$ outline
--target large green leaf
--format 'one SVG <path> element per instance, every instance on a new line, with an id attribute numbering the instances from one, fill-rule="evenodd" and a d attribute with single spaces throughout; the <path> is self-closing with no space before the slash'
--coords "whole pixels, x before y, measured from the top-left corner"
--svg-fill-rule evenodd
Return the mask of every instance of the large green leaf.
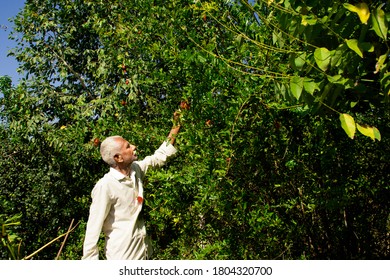
<path id="1" fill-rule="evenodd" d="M 315 91 L 320 89 L 318 83 L 316 83 L 313 79 L 305 78 L 303 83 L 305 91 L 313 95 Z"/>
<path id="2" fill-rule="evenodd" d="M 349 48 L 356 52 L 362 59 L 363 57 L 363 53 L 359 46 L 359 41 L 356 39 L 350 39 L 348 40 L 347 38 L 346 42 Z"/>
<path id="3" fill-rule="evenodd" d="M 295 76 L 290 80 L 290 85 L 291 91 L 294 97 L 295 97 L 298 101 L 302 93 L 304 86 L 304 78 Z"/>
<path id="4" fill-rule="evenodd" d="M 353 81 L 351 79 L 345 78 L 342 75 L 338 74 L 339 75 L 331 76 L 327 76 L 328 81 L 334 84 L 339 84 L 343 86 L 344 86 L 345 89 L 351 88 L 353 85 Z"/>
<path id="5" fill-rule="evenodd" d="M 363 124 L 358 124 L 357 122 L 356 126 L 359 132 L 375 141 L 376 140 L 380 141 L 381 139 L 380 133 L 378 129 L 375 127 L 370 126 Z"/>
<path id="6" fill-rule="evenodd" d="M 375 10 L 374 9 L 372 20 L 374 32 L 381 38 L 385 40 L 387 40 L 388 24 L 385 13 L 380 7 Z"/>
<path id="7" fill-rule="evenodd" d="M 368 21 L 370 16 L 370 12 L 369 8 L 367 4 L 363 2 L 356 5 L 357 6 L 347 3 L 345 3 L 343 4 L 345 8 L 352 12 L 354 12 L 358 14 L 360 20 L 363 24 L 367 24 Z"/>
<path id="8" fill-rule="evenodd" d="M 352 139 L 354 138 L 356 130 L 356 125 L 353 117 L 348 114 L 344 113 L 339 115 L 341 116 L 340 117 L 341 125 L 344 130 L 348 136 L 349 137 Z"/>
<path id="9" fill-rule="evenodd" d="M 314 56 L 316 63 L 318 66 L 322 71 L 326 71 L 327 70 L 331 60 L 331 52 L 326 48 L 317 48 L 314 52 Z"/>
<path id="10" fill-rule="evenodd" d="M 306 53 L 302 53 L 300 54 L 295 54 L 290 57 L 290 63 L 293 68 L 293 69 L 298 70 L 302 70 L 304 66 L 306 63 Z"/>
<path id="11" fill-rule="evenodd" d="M 356 126 L 359 132 L 366 136 L 372 138 L 370 139 L 375 140 L 375 136 L 373 127 L 369 127 L 369 126 L 363 124 L 361 125 L 357 123 Z"/>

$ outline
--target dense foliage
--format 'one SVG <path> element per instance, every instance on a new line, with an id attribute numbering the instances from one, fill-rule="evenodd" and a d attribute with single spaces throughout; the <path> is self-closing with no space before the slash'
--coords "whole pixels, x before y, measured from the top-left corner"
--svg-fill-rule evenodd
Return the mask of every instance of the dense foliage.
<path id="1" fill-rule="evenodd" d="M 69 235 L 60 259 L 80 259 L 92 186 L 108 170 L 97 153 L 100 141 L 111 134 L 121 135 L 138 146 L 142 157 L 153 152 L 165 138 L 172 124 L 172 115 L 184 99 L 190 106 L 182 115 L 182 129 L 176 143 L 180 153 L 162 169 L 151 171 L 148 175 L 145 212 L 148 230 L 154 241 L 156 259 L 375 259 L 388 257 L 390 220 L 389 205 L 389 130 L 388 5 L 377 1 L 362 3 L 318 1 L 165 1 L 27 0 L 25 8 L 14 19 L 16 29 L 13 35 L 19 46 L 11 53 L 20 63 L 20 70 L 27 76 L 14 88 L 8 77 L 1 77 L 1 130 L 0 221 L 3 227 L 1 258 L 24 258 L 67 230 L 72 219 L 79 225 Z M 39 259 L 55 259 L 61 242 L 55 242 L 32 257 Z"/>

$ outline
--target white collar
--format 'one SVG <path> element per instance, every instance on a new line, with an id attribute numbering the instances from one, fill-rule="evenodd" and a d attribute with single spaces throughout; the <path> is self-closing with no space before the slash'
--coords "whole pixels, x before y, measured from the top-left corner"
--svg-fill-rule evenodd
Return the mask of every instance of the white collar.
<path id="1" fill-rule="evenodd" d="M 109 170 L 110 175 L 112 175 L 116 180 L 120 181 L 126 179 L 130 179 L 130 176 L 127 176 L 123 174 L 114 168 L 112 167 L 110 167 L 110 172 Z M 132 173 L 132 171 L 129 172 Z"/>

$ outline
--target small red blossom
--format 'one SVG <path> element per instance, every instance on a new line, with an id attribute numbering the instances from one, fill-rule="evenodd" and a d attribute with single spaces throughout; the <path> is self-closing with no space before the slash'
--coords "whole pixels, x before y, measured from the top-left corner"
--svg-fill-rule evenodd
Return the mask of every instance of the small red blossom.
<path id="1" fill-rule="evenodd" d="M 185 110 L 189 110 L 190 109 L 190 105 L 186 100 L 182 100 L 184 101 L 181 101 L 180 105 L 181 109 Z"/>
<path id="2" fill-rule="evenodd" d="M 99 138 L 95 138 L 93 141 L 93 145 L 96 147 L 98 147 L 100 144 L 100 139 Z"/>

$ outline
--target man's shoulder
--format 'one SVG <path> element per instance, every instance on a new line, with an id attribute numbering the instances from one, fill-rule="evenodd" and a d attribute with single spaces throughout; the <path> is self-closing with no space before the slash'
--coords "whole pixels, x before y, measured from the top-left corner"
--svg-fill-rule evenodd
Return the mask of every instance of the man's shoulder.
<path id="1" fill-rule="evenodd" d="M 108 194 L 112 192 L 110 191 L 110 187 L 112 180 L 113 179 L 110 179 L 109 173 L 106 173 L 105 175 L 96 182 L 92 190 L 92 195 L 99 193 L 104 193 Z"/>
<path id="2" fill-rule="evenodd" d="M 110 177 L 110 172 L 108 172 L 104 174 L 103 177 L 102 177 L 95 183 L 95 187 L 108 185 L 112 180 L 113 179 L 111 175 Z"/>

